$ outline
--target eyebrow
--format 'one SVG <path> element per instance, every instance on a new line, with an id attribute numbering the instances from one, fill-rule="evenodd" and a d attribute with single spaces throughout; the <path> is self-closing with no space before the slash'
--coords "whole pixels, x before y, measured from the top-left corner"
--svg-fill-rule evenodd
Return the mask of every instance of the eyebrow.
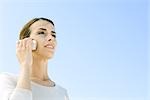
<path id="1" fill-rule="evenodd" d="M 47 31 L 47 29 L 43 28 L 39 28 L 40 30 Z M 54 31 L 52 31 L 50 32 L 56 34 L 56 32 Z"/>
<path id="2" fill-rule="evenodd" d="M 42 28 L 38 28 L 41 30 L 47 31 L 46 30 L 48 29 Z"/>

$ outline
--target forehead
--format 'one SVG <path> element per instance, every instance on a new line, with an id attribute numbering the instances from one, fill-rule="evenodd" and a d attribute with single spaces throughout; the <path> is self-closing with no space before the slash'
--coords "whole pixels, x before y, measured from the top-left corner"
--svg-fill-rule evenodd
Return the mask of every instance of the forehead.
<path id="1" fill-rule="evenodd" d="M 54 26 L 49 22 L 44 20 L 39 20 L 35 22 L 30 26 L 30 29 L 31 31 L 36 30 L 40 28 L 44 28 L 48 30 L 49 31 L 54 30 Z"/>

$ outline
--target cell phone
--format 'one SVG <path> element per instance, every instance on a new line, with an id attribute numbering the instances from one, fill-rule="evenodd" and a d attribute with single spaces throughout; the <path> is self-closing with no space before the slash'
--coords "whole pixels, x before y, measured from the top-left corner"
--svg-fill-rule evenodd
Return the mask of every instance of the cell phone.
<path id="1" fill-rule="evenodd" d="M 36 40 L 32 40 L 33 44 L 32 42 L 32 50 L 36 50 L 37 48 L 37 44 Z"/>

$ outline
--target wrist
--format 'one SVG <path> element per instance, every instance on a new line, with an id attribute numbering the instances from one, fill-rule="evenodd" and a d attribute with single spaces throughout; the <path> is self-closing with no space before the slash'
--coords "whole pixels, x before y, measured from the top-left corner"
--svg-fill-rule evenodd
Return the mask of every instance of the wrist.
<path id="1" fill-rule="evenodd" d="M 29 76 L 30 72 L 30 66 L 26 65 L 21 65 L 21 69 L 20 72 L 22 75 Z"/>

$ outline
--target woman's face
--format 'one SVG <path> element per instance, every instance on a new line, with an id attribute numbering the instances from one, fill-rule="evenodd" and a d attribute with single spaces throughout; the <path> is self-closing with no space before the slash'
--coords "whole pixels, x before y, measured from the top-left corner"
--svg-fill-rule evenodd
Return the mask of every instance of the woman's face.
<path id="1" fill-rule="evenodd" d="M 56 39 L 56 35 L 54 27 L 50 22 L 43 20 L 39 20 L 37 21 L 30 26 L 31 33 L 30 36 L 32 39 L 36 40 L 37 44 L 37 48 L 36 51 L 33 52 L 33 56 L 35 56 L 42 57 L 47 59 L 52 58 L 52 57 L 54 53 L 57 42 Z"/>

